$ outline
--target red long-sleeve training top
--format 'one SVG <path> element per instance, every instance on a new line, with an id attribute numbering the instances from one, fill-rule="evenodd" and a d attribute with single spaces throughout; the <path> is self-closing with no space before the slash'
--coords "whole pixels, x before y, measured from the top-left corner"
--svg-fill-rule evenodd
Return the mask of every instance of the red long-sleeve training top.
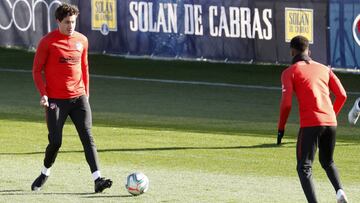
<path id="1" fill-rule="evenodd" d="M 305 61 L 300 61 L 292 65 L 283 71 L 281 78 L 282 84 L 282 97 L 280 107 L 280 116 L 278 126 L 278 130 L 284 130 L 291 109 L 293 92 L 295 92 L 297 99 L 299 108 L 300 120 L 300 127 L 323 126 L 336 126 L 337 124 L 336 116 L 340 111 L 344 104 L 347 98 L 346 93 L 340 81 L 330 68 L 323 65 L 312 60 L 310 60 L 308 65 Z M 334 104 L 333 105 L 330 96 L 330 90 L 335 96 Z"/>
<path id="2" fill-rule="evenodd" d="M 39 43 L 35 56 L 33 66 L 33 78 L 37 88 L 39 91 L 41 96 L 46 95 L 50 98 L 61 99 L 65 99 L 74 98 L 85 94 L 89 96 L 89 79 L 87 54 L 88 50 L 88 41 L 86 37 L 80 33 L 75 32 L 70 36 L 62 34 L 59 30 L 55 30 L 43 37 Z"/>

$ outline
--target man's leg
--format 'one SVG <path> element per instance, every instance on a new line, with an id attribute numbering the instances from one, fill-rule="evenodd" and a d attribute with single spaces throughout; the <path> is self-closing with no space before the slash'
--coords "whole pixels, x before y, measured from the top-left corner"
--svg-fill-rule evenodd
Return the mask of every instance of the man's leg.
<path id="1" fill-rule="evenodd" d="M 62 135 L 63 127 L 68 115 L 69 110 L 69 106 L 67 101 L 65 100 L 49 99 L 49 107 L 48 107 L 46 112 L 46 116 L 48 131 L 49 132 L 48 137 L 49 143 L 46 149 L 44 161 L 44 165 L 46 168 L 50 168 L 53 164 L 57 156 L 57 155 L 62 143 Z"/>
<path id="2" fill-rule="evenodd" d="M 317 147 L 317 138 L 320 133 L 322 129 L 321 127 L 308 127 L 306 128 L 301 128 L 298 135 L 297 148 L 297 170 L 300 181 L 304 192 L 307 199 L 309 203 L 316 203 L 317 201 L 315 193 L 315 190 L 312 178 L 312 165 L 316 151 Z"/>
<path id="3" fill-rule="evenodd" d="M 334 126 L 328 126 L 324 132 L 319 138 L 319 158 L 322 168 L 325 170 L 328 177 L 334 188 L 336 193 L 338 193 L 341 189 L 340 193 L 343 193 L 344 197 L 344 201 L 346 198 L 345 193 L 343 191 L 343 188 L 341 184 L 340 177 L 337 169 L 333 160 L 333 156 L 335 147 L 336 139 L 336 127 Z"/>
<path id="4" fill-rule="evenodd" d="M 40 190 L 45 183 L 47 179 L 50 174 L 50 169 L 54 162 L 57 156 L 60 147 L 62 142 L 62 130 L 67 117 L 68 110 L 68 106 L 65 100 L 61 100 L 49 99 L 49 106 L 46 110 L 46 119 L 48 130 L 48 139 L 49 143 L 45 151 L 44 166 L 42 170 L 40 175 L 36 178 L 31 187 L 32 190 Z"/>
<path id="5" fill-rule="evenodd" d="M 320 136 L 319 141 L 319 160 L 323 169 L 326 171 L 327 175 L 333 186 L 335 190 L 336 191 L 342 188 L 339 176 L 338 171 L 333 160 L 333 156 L 335 147 L 336 137 L 336 127 L 327 127 L 323 134 Z"/>
<path id="6" fill-rule="evenodd" d="M 86 159 L 92 173 L 95 184 L 95 192 L 102 192 L 103 190 L 112 186 L 112 181 L 109 179 L 102 178 L 99 167 L 97 152 L 93 137 L 91 133 L 92 122 L 91 109 L 88 100 L 86 96 L 81 96 L 80 98 L 73 100 L 74 106 L 70 114 L 71 119 L 75 125 L 83 146 L 85 154 Z"/>
<path id="7" fill-rule="evenodd" d="M 83 96 L 75 100 L 73 100 L 73 106 L 74 106 L 71 112 L 70 111 L 70 116 L 76 128 L 80 138 L 82 144 L 84 149 L 86 159 L 92 173 L 93 173 L 99 170 L 99 163 L 98 158 L 97 151 L 91 131 L 92 125 L 92 118 L 90 106 L 85 96 Z"/>

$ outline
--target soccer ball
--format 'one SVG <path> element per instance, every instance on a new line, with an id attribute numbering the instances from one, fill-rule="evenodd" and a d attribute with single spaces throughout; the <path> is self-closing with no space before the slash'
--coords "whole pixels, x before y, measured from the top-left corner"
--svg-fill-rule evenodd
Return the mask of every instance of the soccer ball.
<path id="1" fill-rule="evenodd" d="M 126 184 L 125 186 L 128 192 L 133 195 L 136 196 L 144 193 L 148 190 L 149 186 L 149 181 L 148 177 L 144 174 L 140 172 L 136 172 L 127 176 Z"/>

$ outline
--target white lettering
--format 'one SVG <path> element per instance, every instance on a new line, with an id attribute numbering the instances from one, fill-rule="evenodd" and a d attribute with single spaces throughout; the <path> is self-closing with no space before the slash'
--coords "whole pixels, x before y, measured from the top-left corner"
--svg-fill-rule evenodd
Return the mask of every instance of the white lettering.
<path id="1" fill-rule="evenodd" d="M 136 31 L 145 32 L 153 32 L 176 33 L 178 32 L 177 21 L 177 4 L 167 3 L 159 3 L 158 8 L 155 10 L 152 2 L 139 1 L 141 2 L 130 2 L 129 7 L 130 14 L 132 18 L 130 21 L 130 30 L 136 32 Z M 153 15 L 155 11 L 157 11 L 157 15 Z M 157 16 L 156 19 L 154 19 L 154 16 Z"/>
<path id="2" fill-rule="evenodd" d="M 178 32 L 177 25 L 177 4 L 173 4 L 169 3 L 167 4 L 168 10 L 168 18 L 169 32 L 177 33 Z"/>
<path id="3" fill-rule="evenodd" d="M 219 31 L 218 27 L 214 25 L 214 17 L 217 16 L 218 16 L 218 11 L 216 6 L 210 6 L 209 9 L 209 25 L 210 35 L 213 36 L 218 36 L 219 32 Z"/>
<path id="4" fill-rule="evenodd" d="M 261 24 L 259 14 L 259 12 L 257 8 L 255 8 L 254 11 L 253 26 L 253 30 L 252 34 L 250 38 L 255 38 L 257 33 L 257 36 L 258 34 L 259 39 L 263 39 L 263 37 L 261 28 Z"/>
<path id="5" fill-rule="evenodd" d="M 189 4 L 185 4 L 184 7 L 184 34 L 190 35 L 194 34 L 194 12 L 193 5 Z"/>
<path id="6" fill-rule="evenodd" d="M 29 30 L 27 29 L 31 26 L 32 18 L 30 17 L 29 20 L 28 25 L 24 28 L 20 27 L 17 23 L 15 16 L 16 5 L 20 2 L 24 2 L 25 3 L 27 7 L 29 12 L 29 17 L 30 15 L 31 16 L 31 7 L 29 3 L 25 0 L 19 0 L 15 2 L 13 6 L 12 15 L 13 20 L 14 18 L 14 24 L 20 31 L 24 31 Z"/>
<path id="7" fill-rule="evenodd" d="M 238 8 L 234 7 L 230 7 L 229 9 L 230 17 L 230 37 L 235 38 L 241 37 L 240 36 L 240 12 Z"/>
<path id="8" fill-rule="evenodd" d="M 11 12 L 11 19 L 8 25 L 0 25 L 0 29 L 5 30 L 6 30 L 10 29 L 13 24 L 18 30 L 25 32 L 31 27 L 32 24 L 32 30 L 36 32 L 35 25 L 36 24 L 35 19 L 36 11 L 35 11 L 37 4 L 41 3 L 45 5 L 47 12 L 48 28 L 48 32 L 52 31 L 51 30 L 50 11 L 53 5 L 57 4 L 61 5 L 61 2 L 57 0 L 54 1 L 49 4 L 44 0 L 31 0 L 31 4 L 26 0 L 16 0 L 12 5 L 10 0 L 6 0 L 7 3 Z M 23 19 L 23 18 L 20 20 L 27 21 L 27 25 L 23 26 L 19 25 L 19 21 L 16 17 L 16 14 L 21 13 L 25 13 L 23 12 L 28 12 L 29 15 L 24 15 L 29 17 L 29 19 Z M 22 3 L 25 4 L 26 9 L 24 10 L 22 7 L 18 6 Z"/>
<path id="9" fill-rule="evenodd" d="M 264 34 L 264 38 L 267 40 L 271 40 L 272 38 L 272 25 L 269 19 L 270 18 L 272 18 L 272 10 L 270 9 L 264 9 L 263 12 L 263 20 L 267 28 L 268 29 L 263 29 Z"/>
<path id="10" fill-rule="evenodd" d="M 139 24 L 137 20 L 138 20 L 137 14 L 136 12 L 138 9 L 138 4 L 135 3 L 137 2 L 130 2 L 129 6 L 130 14 L 131 15 L 133 20 L 130 20 L 130 30 L 134 32 L 138 31 L 138 24 Z"/>
<path id="11" fill-rule="evenodd" d="M 149 22 L 152 22 L 150 23 L 149 24 L 149 32 L 156 32 L 157 28 L 157 24 L 158 23 L 154 22 L 153 14 L 152 9 L 153 11 L 153 3 L 149 2 L 149 7 L 148 12 L 149 10 L 148 14 L 149 12 Z"/>
<path id="12" fill-rule="evenodd" d="M 202 9 L 201 5 L 194 5 L 194 12 L 195 28 L 195 35 L 203 35 L 203 31 L 202 18 Z"/>
<path id="13" fill-rule="evenodd" d="M 227 20 L 226 14 L 225 7 L 222 6 L 221 9 L 220 16 L 219 31 L 219 35 L 217 35 L 221 37 L 223 32 L 225 32 L 225 36 L 228 37 L 229 37 L 229 32 Z"/>
<path id="14" fill-rule="evenodd" d="M 209 27 L 210 35 L 216 37 L 220 37 L 224 36 L 228 38 L 248 38 L 252 39 L 257 37 L 257 38 L 262 40 L 264 39 L 268 40 L 272 39 L 272 25 L 270 20 L 272 17 L 272 9 L 264 9 L 261 13 L 257 7 L 253 11 L 249 8 L 243 7 L 228 7 L 228 8 L 221 6 L 220 8 L 216 6 L 209 6 Z"/>
<path id="15" fill-rule="evenodd" d="M 11 26 L 13 22 L 13 18 L 12 18 L 7 26 L 4 26 L 0 24 L 0 28 L 4 30 L 8 30 Z M 8 4 L 11 10 L 12 10 L 12 5 L 10 1 L 8 0 L 5 1 L 8 3 Z"/>
<path id="16" fill-rule="evenodd" d="M 157 32 L 160 32 L 161 27 L 163 30 L 163 32 L 168 33 L 169 31 L 167 29 L 166 21 L 165 19 L 164 8 L 162 3 L 159 4 L 158 18 L 157 20 L 158 24 L 157 28 Z"/>
<path id="17" fill-rule="evenodd" d="M 189 35 L 203 35 L 202 15 L 202 6 L 200 5 L 185 4 L 184 7 L 184 34 Z"/>
<path id="18" fill-rule="evenodd" d="M 251 20 L 250 16 L 251 12 L 249 8 L 243 7 L 240 8 L 241 24 L 241 38 L 247 38 L 248 35 L 249 37 L 250 39 L 251 37 Z"/>
<path id="19" fill-rule="evenodd" d="M 148 8 L 149 8 L 147 3 L 145 2 L 140 2 L 139 5 L 138 15 L 139 19 L 138 20 L 139 26 L 139 30 L 142 32 L 147 32 L 149 29 L 148 12 Z M 151 1 L 149 4 L 153 5 L 152 4 Z"/>
<path id="20" fill-rule="evenodd" d="M 36 14 L 35 9 L 37 4 L 42 3 L 46 6 L 47 10 L 48 29 L 48 32 L 52 31 L 51 30 L 51 24 L 50 17 L 52 14 L 51 15 L 50 11 L 52 7 L 52 6 L 56 4 L 61 5 L 61 2 L 57 0 L 50 3 L 50 4 L 49 6 L 45 0 L 36 0 L 35 4 L 34 1 L 35 0 L 31 0 L 33 1 L 32 11 L 33 15 L 33 31 L 35 31 L 35 12 Z"/>

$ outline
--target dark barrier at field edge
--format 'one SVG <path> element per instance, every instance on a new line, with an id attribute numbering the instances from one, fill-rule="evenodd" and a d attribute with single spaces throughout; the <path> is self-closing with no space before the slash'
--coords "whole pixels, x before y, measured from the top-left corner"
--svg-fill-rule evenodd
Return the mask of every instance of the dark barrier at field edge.
<path id="1" fill-rule="evenodd" d="M 340 40 L 348 35 L 339 35 L 337 42 L 334 37 L 337 16 L 331 12 L 329 16 L 328 10 L 341 9 L 325 0 L 306 0 L 302 1 L 268 0 L 161 0 L 90 0 L 86 1 L 68 0 L 68 2 L 79 5 L 80 13 L 77 29 L 89 38 L 90 51 L 104 53 L 145 57 L 177 58 L 240 62 L 271 63 L 290 63 L 288 39 L 300 33 L 308 37 L 311 41 L 312 56 L 317 60 L 323 63 L 344 67 L 359 67 L 359 49 L 353 37 L 349 42 L 354 48 L 354 52 L 341 46 L 347 40 Z M 17 46 L 27 48 L 35 47 L 42 36 L 57 27 L 53 14 L 55 9 L 60 2 L 56 0 L 2 0 L 0 4 L 0 46 Z M 353 23 L 356 9 L 354 9 L 353 15 L 349 17 L 347 12 L 336 12 L 340 15 L 346 15 Z M 346 57 L 343 61 L 337 51 L 346 51 Z M 345 26 L 338 22 L 340 29 Z M 330 32 L 327 28 L 330 20 Z M 359 10 L 359 2 L 355 8 Z M 347 50 L 354 54 L 347 54 Z M 355 62 L 351 63 L 351 56 Z"/>

